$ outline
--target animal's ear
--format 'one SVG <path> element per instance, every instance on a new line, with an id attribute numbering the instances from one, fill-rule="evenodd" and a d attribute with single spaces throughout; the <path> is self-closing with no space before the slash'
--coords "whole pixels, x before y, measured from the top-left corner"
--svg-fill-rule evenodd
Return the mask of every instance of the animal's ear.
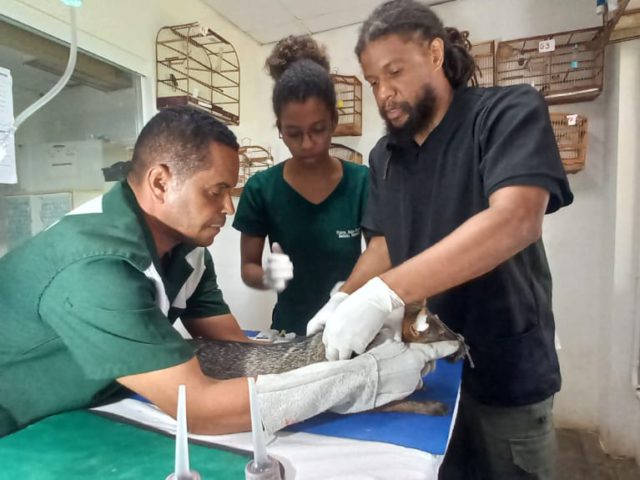
<path id="1" fill-rule="evenodd" d="M 406 304 L 405 307 L 405 318 L 410 317 L 415 318 L 420 312 L 423 308 L 424 304 L 424 302 L 411 302 L 413 303 Z"/>
<path id="2" fill-rule="evenodd" d="M 418 301 L 405 305 L 405 311 L 402 326 L 402 338 L 404 342 L 409 342 L 416 341 L 419 337 L 420 333 L 416 330 L 415 323 L 419 314 L 421 313 L 424 307 L 424 301 Z"/>
<path id="3" fill-rule="evenodd" d="M 405 321 L 403 321 L 402 328 L 402 341 L 406 343 L 415 342 L 419 340 L 420 332 L 417 331 L 415 324 L 415 316 L 412 321 L 407 321 L 407 317 L 405 317 Z"/>

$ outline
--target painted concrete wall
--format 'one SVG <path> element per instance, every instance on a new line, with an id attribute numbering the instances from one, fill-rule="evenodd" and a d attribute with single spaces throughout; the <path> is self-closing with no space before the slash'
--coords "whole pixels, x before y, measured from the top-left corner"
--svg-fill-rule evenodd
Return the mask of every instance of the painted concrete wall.
<path id="1" fill-rule="evenodd" d="M 640 127 L 640 39 L 610 48 L 612 66 L 618 73 L 611 78 L 606 117 L 608 123 L 607 138 L 610 161 L 608 167 L 609 175 L 608 217 L 605 224 L 607 230 L 606 259 L 610 262 L 604 271 L 606 280 L 604 295 L 607 302 L 599 327 L 600 335 L 598 357 L 600 376 L 598 426 L 604 446 L 611 451 L 635 456 L 640 461 L 640 402 L 635 389 L 638 384 L 638 377 L 640 312 L 638 308 L 640 263 L 640 145 L 638 138 Z"/>

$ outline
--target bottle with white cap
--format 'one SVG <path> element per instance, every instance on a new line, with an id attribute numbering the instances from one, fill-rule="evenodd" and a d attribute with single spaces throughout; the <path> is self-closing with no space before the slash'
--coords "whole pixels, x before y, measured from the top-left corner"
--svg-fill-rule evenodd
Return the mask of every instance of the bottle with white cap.
<path id="1" fill-rule="evenodd" d="M 264 434 L 258 402 L 257 396 L 255 390 L 255 382 L 253 377 L 249 377 L 248 380 L 250 403 L 254 457 L 246 466 L 245 471 L 245 480 L 283 480 L 283 472 L 281 463 L 274 458 L 267 455 Z"/>
<path id="2" fill-rule="evenodd" d="M 176 421 L 177 419 L 176 434 L 175 465 L 175 471 L 166 478 L 166 480 L 201 480 L 200 474 L 194 470 L 190 470 L 189 461 L 187 423 L 186 406 L 186 389 L 185 385 L 180 385 L 178 392 L 178 399 Z"/>

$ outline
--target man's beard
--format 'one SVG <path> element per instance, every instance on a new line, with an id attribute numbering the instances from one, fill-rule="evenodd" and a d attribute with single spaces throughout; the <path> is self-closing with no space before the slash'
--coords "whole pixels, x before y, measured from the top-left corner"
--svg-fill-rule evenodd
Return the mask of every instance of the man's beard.
<path id="1" fill-rule="evenodd" d="M 401 126 L 394 126 L 386 117 L 382 108 L 380 112 L 386 124 L 387 132 L 392 136 L 400 140 L 410 140 L 414 138 L 416 134 L 428 126 L 434 118 L 436 107 L 436 94 L 433 88 L 429 85 L 425 84 L 414 106 L 406 102 L 402 102 L 394 104 L 395 107 L 399 108 L 408 115 L 407 119 Z"/>

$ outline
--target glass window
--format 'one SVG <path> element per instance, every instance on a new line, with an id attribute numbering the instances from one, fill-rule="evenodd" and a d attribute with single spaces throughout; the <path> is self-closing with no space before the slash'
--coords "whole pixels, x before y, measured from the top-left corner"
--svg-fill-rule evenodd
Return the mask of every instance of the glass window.
<path id="1" fill-rule="evenodd" d="M 47 104 L 26 120 L 16 132 L 16 162 L 18 183 L 14 185 L 0 184 L 0 256 L 57 220 L 68 211 L 108 190 L 114 181 L 124 176 L 141 123 L 140 79 L 138 75 L 79 50 L 74 73 L 65 88 Z M 63 74 L 68 58 L 69 46 L 0 17 L 0 67 L 10 70 L 13 81 L 14 116 L 16 116 L 49 90 Z"/>

